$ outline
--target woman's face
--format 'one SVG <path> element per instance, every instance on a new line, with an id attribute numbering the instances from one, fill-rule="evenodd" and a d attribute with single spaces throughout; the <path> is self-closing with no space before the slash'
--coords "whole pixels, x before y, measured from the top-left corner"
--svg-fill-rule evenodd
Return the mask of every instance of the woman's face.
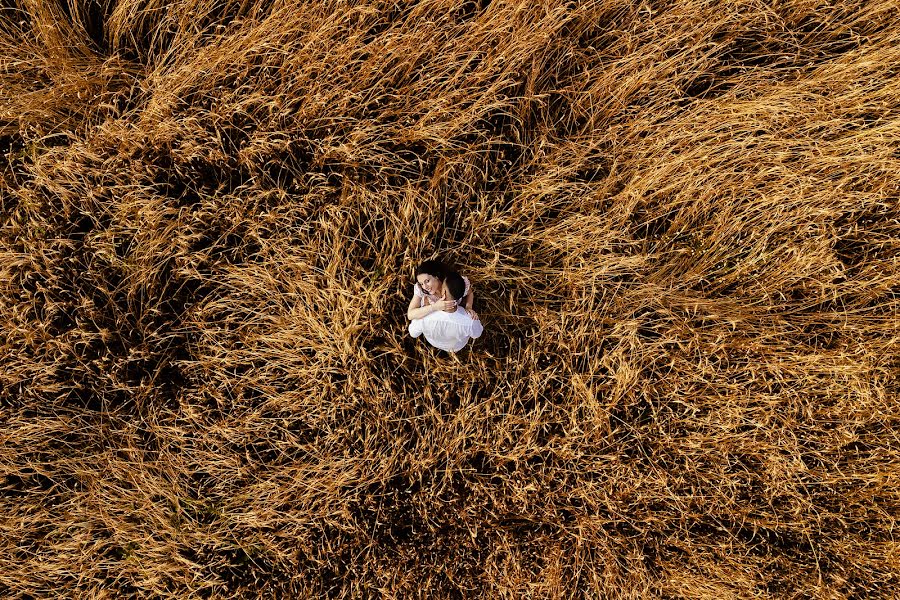
<path id="1" fill-rule="evenodd" d="M 417 281 L 424 291 L 429 294 L 436 294 L 440 291 L 442 284 L 441 280 L 429 274 L 421 274 L 417 276 Z"/>

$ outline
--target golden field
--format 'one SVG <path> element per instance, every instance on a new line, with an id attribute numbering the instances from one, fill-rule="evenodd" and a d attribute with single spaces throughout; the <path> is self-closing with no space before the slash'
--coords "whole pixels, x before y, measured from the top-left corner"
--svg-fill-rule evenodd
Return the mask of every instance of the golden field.
<path id="1" fill-rule="evenodd" d="M 7 0 L 0 7 L 0 591 L 8 598 L 895 598 L 900 588 L 900 7 L 898 1 L 501 1 Z M 417 263 L 438 255 L 471 279 L 486 335 L 448 359 L 407 335 L 405 314 Z"/>

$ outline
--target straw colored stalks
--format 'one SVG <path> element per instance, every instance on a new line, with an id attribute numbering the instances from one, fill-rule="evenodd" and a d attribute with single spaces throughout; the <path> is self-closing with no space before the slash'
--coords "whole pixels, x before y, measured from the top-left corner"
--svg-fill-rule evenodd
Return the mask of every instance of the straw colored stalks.
<path id="1" fill-rule="evenodd" d="M 262 1 L 14 0 L 0 7 L 0 583 L 4 598 L 215 597 L 460 598 L 894 598 L 900 589 L 900 440 L 898 418 L 900 271 L 900 6 L 896 2 L 734 1 Z M 414 265 L 437 254 L 472 279 L 486 334 L 456 357 L 443 358 L 405 332 Z"/>

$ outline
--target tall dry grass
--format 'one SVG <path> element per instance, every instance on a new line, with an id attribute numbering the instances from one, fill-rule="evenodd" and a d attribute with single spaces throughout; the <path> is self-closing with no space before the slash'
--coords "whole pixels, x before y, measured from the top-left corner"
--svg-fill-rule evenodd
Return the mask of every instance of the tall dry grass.
<path id="1" fill-rule="evenodd" d="M 891 598 L 900 590 L 898 388 L 900 249 L 900 35 L 897 2 L 516 1 L 143 2 L 15 0 L 0 8 L 0 215 L 0 441 L 0 586 L 6 597 L 665 598 Z M 486 335 L 456 358 L 444 359 L 406 335 L 404 316 L 415 264 L 435 254 L 458 264 L 474 283 Z"/>

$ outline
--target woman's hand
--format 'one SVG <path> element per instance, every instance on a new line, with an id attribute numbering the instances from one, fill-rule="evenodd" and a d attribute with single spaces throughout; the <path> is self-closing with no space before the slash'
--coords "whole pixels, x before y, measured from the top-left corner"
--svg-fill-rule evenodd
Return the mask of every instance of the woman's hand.
<path id="1" fill-rule="evenodd" d="M 469 308 L 465 308 L 466 311 L 469 316 L 474 320 L 479 320 L 479 316 L 478 315 L 474 310 Z"/>
<path id="2" fill-rule="evenodd" d="M 434 311 L 447 311 L 455 308 L 457 304 L 456 301 L 450 300 L 441 299 L 436 301 L 430 305 Z"/>

